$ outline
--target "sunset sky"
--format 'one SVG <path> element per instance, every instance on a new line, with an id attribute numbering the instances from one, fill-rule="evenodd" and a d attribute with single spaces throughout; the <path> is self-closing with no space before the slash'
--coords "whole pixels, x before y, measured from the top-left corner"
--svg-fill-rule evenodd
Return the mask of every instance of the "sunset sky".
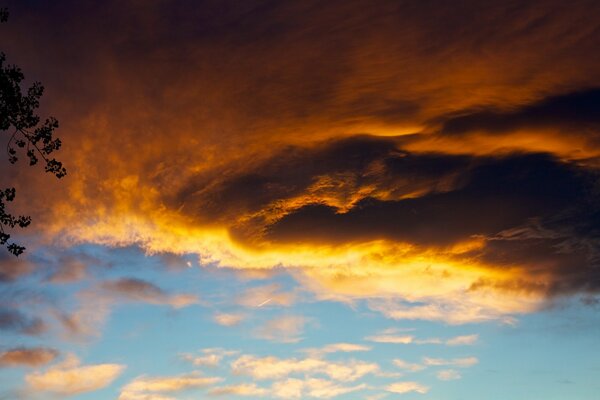
<path id="1" fill-rule="evenodd" d="M 60 180 L 22 161 L 11 166 L 1 150 L 0 188 L 15 187 L 17 195 L 9 211 L 33 216 L 31 226 L 10 232 L 28 251 L 17 258 L 0 247 L 0 399 L 165 400 L 228 399 L 270 399 L 593 400 L 600 396 L 600 2 L 595 0 L 554 1 L 314 0 L 104 0 L 13 0 L 1 2 L 11 12 L 7 22 L 0 24 L 0 50 L 25 72 L 27 86 L 40 80 L 45 87 L 39 114 L 58 118 L 63 146 L 56 154 L 69 173 Z M 2 130 L 0 149 L 10 136 Z"/>

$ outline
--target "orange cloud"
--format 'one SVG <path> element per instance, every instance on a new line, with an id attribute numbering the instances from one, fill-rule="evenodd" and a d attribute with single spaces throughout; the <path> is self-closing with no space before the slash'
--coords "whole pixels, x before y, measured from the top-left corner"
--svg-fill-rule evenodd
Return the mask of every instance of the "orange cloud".
<path id="1" fill-rule="evenodd" d="M 591 267 L 598 254 L 589 204 L 598 204 L 594 189 L 598 155 L 597 84 L 600 80 L 597 32 L 598 2 L 586 1 L 575 6 L 551 0 L 542 8 L 523 3 L 508 13 L 502 4 L 489 8 L 476 1 L 463 3 L 460 13 L 416 4 L 407 11 L 393 0 L 374 8 L 364 1 L 332 1 L 324 5 L 276 3 L 260 7 L 253 1 L 212 14 L 182 3 L 173 7 L 175 17 L 164 17 L 159 6 L 122 8 L 119 3 L 73 4 L 67 13 L 50 6 L 45 18 L 23 5 L 22 22 L 7 26 L 4 49 L 22 60 L 24 69 L 47 84 L 46 106 L 61 118 L 62 158 L 70 173 L 65 182 L 45 182 L 36 171 L 15 171 L 22 210 L 31 210 L 44 239 L 56 244 L 96 243 L 111 246 L 139 245 L 149 252 L 198 253 L 201 262 L 244 270 L 293 269 L 299 280 L 321 297 L 341 300 L 384 299 L 371 307 L 394 319 L 423 319 L 459 323 L 500 319 L 537 310 L 548 296 L 600 290 L 599 278 Z M 288 304 L 291 300 L 281 293 L 252 304 Z M 96 19 L 99 9 L 112 11 L 110 30 Z M 177 307 L 193 303 L 193 298 L 160 298 Z M 56 23 L 80 35 L 55 33 Z M 244 30 L 233 30 L 231 21 L 243 21 Z M 41 49 L 34 39 L 42 37 L 50 41 Z M 520 242 L 506 233 L 521 231 Z M 7 276 L 14 276 L 14 268 L 3 267 Z M 280 34 L 265 36 L 275 25 Z M 50 77 L 40 66 L 56 71 Z"/>
<path id="2" fill-rule="evenodd" d="M 34 372 L 26 375 L 25 377 L 29 390 L 36 392 L 49 392 L 61 395 L 69 396 L 98 390 L 107 386 L 113 382 L 125 369 L 125 365 L 115 364 L 80 365 L 79 359 L 73 355 L 69 355 L 65 360 L 58 364 L 54 365 L 42 372 Z"/>

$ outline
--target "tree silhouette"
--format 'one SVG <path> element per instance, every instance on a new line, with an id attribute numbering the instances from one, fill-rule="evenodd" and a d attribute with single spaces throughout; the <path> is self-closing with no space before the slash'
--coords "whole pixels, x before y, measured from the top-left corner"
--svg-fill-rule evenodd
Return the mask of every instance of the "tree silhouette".
<path id="1" fill-rule="evenodd" d="M 58 126 L 58 121 L 51 116 L 42 123 L 40 118 L 36 113 L 44 88 L 38 81 L 26 90 L 22 90 L 21 86 L 24 76 L 20 68 L 14 65 L 6 65 L 6 55 L 0 51 L 0 133 L 9 135 L 6 147 L 8 161 L 12 164 L 17 162 L 23 152 L 30 166 L 36 165 L 40 157 L 45 164 L 45 171 L 54 174 L 58 179 L 66 176 L 66 170 L 60 162 L 49 155 L 61 147 L 61 140 L 53 136 L 55 130 Z M 14 216 L 6 211 L 6 203 L 13 201 L 16 193 L 15 188 L 0 190 L 0 245 L 6 245 L 8 251 L 17 256 L 24 252 L 25 247 L 9 242 L 10 234 L 5 231 L 9 228 L 26 227 L 32 222 L 29 216 Z M 7 8 L 1 8 L 0 13 L 0 22 L 6 22 L 9 14 Z"/>

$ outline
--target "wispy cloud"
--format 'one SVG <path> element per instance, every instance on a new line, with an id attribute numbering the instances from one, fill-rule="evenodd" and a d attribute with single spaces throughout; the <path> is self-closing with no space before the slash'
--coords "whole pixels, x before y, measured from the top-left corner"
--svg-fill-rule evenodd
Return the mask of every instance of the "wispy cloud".
<path id="1" fill-rule="evenodd" d="M 288 315 L 286 316 L 277 317 L 268 321 L 262 326 L 256 329 L 255 333 L 258 338 L 285 343 L 293 343 L 301 341 L 305 325 L 310 321 L 306 318 L 301 316 Z"/>
<path id="2" fill-rule="evenodd" d="M 475 357 L 471 357 L 448 359 L 435 358 L 423 357 L 423 363 L 428 366 L 447 366 L 466 367 L 470 367 L 477 364 L 480 361 Z"/>
<path id="3" fill-rule="evenodd" d="M 252 308 L 258 308 L 266 306 L 291 306 L 295 300 L 295 294 L 290 292 L 284 292 L 278 284 L 270 284 L 267 285 L 249 288 L 236 299 L 236 303 L 245 307 Z"/>

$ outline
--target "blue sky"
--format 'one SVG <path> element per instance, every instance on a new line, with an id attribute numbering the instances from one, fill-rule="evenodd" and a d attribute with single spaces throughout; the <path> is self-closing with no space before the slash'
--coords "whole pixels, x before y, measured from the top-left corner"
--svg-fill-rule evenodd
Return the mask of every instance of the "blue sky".
<path id="1" fill-rule="evenodd" d="M 57 368 L 74 373 L 84 380 L 84 366 L 120 365 L 122 370 L 96 390 L 74 395 L 82 399 L 124 398 L 124 388 L 141 379 L 169 379 L 185 377 L 207 377 L 219 379 L 197 385 L 190 383 L 188 388 L 143 393 L 183 399 L 213 398 L 218 388 L 254 383 L 265 392 L 247 392 L 252 399 L 278 395 L 272 386 L 290 379 L 306 382 L 318 378 L 340 390 L 355 388 L 340 396 L 347 399 L 389 398 L 474 399 L 484 397 L 492 399 L 562 398 L 591 399 L 599 389 L 596 379 L 600 365 L 595 353 L 588 350 L 598 345 L 599 328 L 597 311 L 576 301 L 559 301 L 553 307 L 532 315 L 521 316 L 512 324 L 497 321 L 457 325 L 413 320 L 394 321 L 369 308 L 367 300 L 354 302 L 320 301 L 302 287 L 284 270 L 259 279 L 240 275 L 235 270 L 199 265 L 194 256 L 150 255 L 135 247 L 114 249 L 98 246 L 80 246 L 60 255 L 102 260 L 102 265 L 86 265 L 87 270 L 98 269 L 94 274 L 75 282 L 49 284 L 44 274 L 35 274 L 27 284 L 55 303 L 78 308 L 79 295 L 100 282 L 133 279 L 154 284 L 171 295 L 185 293 L 197 296 L 197 302 L 178 308 L 163 304 L 148 304 L 159 300 L 150 296 L 136 300 L 131 293 L 100 312 L 102 300 L 85 304 L 86 312 L 102 314 L 88 333 L 75 335 L 56 323 L 42 336 L 25 340 L 22 335 L 6 336 L 4 347 L 40 346 L 56 348 L 64 357 L 77 357 L 79 366 L 61 367 L 60 361 L 33 371 L 19 368 L 2 370 L 4 394 L 8 399 L 20 392 L 26 398 L 54 398 L 51 392 L 33 393 L 27 389 L 27 375 L 47 374 Z M 350 378 L 327 374 L 327 365 L 346 366 L 354 364 L 370 365 L 366 372 L 358 372 Z M 254 369 L 279 362 L 297 366 L 286 372 L 262 375 Z M 401 395 L 390 391 L 390 384 L 410 382 L 419 384 Z M 231 327 L 215 321 L 220 313 L 239 317 Z M 302 367 L 306 360 L 319 360 L 323 364 L 314 368 Z M 249 356 L 253 367 L 245 370 L 239 360 Z M 40 249 L 45 261 L 54 251 Z M 341 351 L 340 343 L 355 351 Z M 245 398 L 226 393 L 225 398 Z M 273 321 L 285 321 L 280 325 L 268 325 Z"/>

